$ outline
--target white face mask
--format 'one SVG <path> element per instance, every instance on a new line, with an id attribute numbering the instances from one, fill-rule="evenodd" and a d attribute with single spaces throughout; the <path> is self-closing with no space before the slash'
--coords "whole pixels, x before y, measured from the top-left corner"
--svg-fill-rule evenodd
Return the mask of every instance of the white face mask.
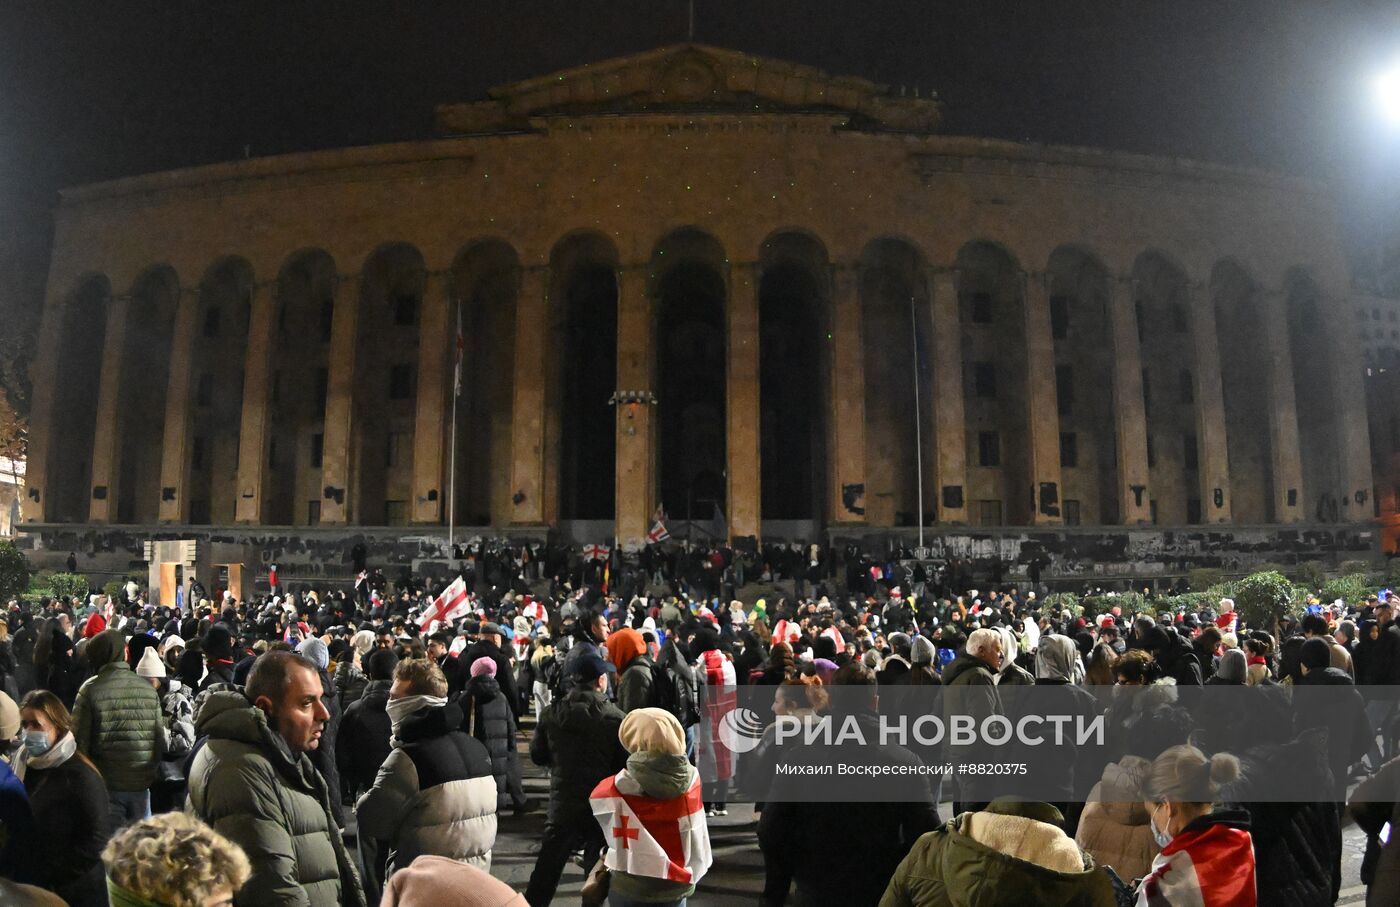
<path id="1" fill-rule="evenodd" d="M 1159 831 L 1155 821 L 1155 808 L 1149 815 L 1149 823 L 1152 833 L 1155 842 L 1159 848 L 1164 848 L 1173 840 L 1172 836 L 1164 831 Z"/>

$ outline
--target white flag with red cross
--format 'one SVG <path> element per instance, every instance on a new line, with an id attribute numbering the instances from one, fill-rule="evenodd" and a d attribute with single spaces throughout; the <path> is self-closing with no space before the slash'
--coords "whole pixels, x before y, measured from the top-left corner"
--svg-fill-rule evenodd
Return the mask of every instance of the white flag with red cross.
<path id="1" fill-rule="evenodd" d="M 601 781 L 592 792 L 590 802 L 595 818 L 603 829 L 607 847 L 605 864 L 608 869 L 645 877 L 693 884 L 701 878 L 711 865 L 712 857 L 698 774 L 686 794 L 669 800 L 658 800 L 644 796 L 637 782 L 624 771 Z"/>
<path id="2" fill-rule="evenodd" d="M 438 622 L 447 623 L 470 612 L 471 604 L 463 578 L 459 575 L 434 601 L 432 605 L 424 614 L 420 620 L 420 627 L 424 633 L 430 633 Z"/>
<path id="3" fill-rule="evenodd" d="M 598 544 L 588 544 L 583 547 L 582 552 L 585 560 L 596 561 L 606 561 L 610 557 L 611 551 L 609 546 Z"/>

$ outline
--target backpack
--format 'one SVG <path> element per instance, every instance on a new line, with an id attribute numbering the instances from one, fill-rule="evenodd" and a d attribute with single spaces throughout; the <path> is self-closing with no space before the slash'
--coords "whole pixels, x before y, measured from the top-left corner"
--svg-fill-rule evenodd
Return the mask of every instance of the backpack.
<path id="1" fill-rule="evenodd" d="M 665 666 L 653 663 L 651 667 L 652 686 L 656 707 L 669 712 L 679 720 L 684 729 L 699 724 L 701 719 L 698 707 L 697 695 L 690 685 L 677 678 L 675 674 Z"/>

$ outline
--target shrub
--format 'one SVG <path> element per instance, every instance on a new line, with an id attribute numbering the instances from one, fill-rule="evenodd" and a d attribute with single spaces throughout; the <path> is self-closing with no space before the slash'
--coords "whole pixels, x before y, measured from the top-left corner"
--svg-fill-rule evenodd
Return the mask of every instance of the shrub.
<path id="1" fill-rule="evenodd" d="M 1223 581 L 1223 572 L 1218 568 L 1192 568 L 1187 573 L 1187 582 L 1192 592 L 1203 592 Z"/>
<path id="2" fill-rule="evenodd" d="M 1298 564 L 1292 573 L 1292 579 L 1300 585 L 1312 591 L 1320 590 L 1327 581 L 1326 571 L 1320 561 L 1303 561 Z"/>
<path id="3" fill-rule="evenodd" d="M 1358 604 L 1376 589 L 1369 574 L 1354 573 L 1341 576 L 1327 581 L 1322 587 L 1321 599 L 1325 603 L 1329 603 L 1340 598 L 1347 604 Z"/>
<path id="4" fill-rule="evenodd" d="M 1302 609 L 1296 599 L 1294 587 L 1288 579 L 1276 570 L 1250 574 L 1236 583 L 1234 598 L 1239 613 L 1252 627 L 1267 628 L 1276 633 L 1276 626 L 1279 619 L 1286 615 L 1300 615 Z"/>
<path id="5" fill-rule="evenodd" d="M 1048 595 L 1044 600 L 1044 610 L 1057 613 L 1067 610 L 1075 617 L 1083 616 L 1084 606 L 1079 596 L 1071 592 L 1059 592 Z"/>
<path id="6" fill-rule="evenodd" d="M 29 579 L 29 568 L 21 552 L 9 541 L 0 542 L 0 602 L 6 602 L 11 598 L 19 595 L 27 590 Z"/>
<path id="7" fill-rule="evenodd" d="M 68 600 L 75 596 L 86 598 L 90 590 L 89 580 L 84 574 L 54 573 L 49 579 L 51 593 L 54 598 Z"/>
<path id="8" fill-rule="evenodd" d="M 1338 571 L 1343 576 L 1354 574 L 1367 574 L 1373 572 L 1376 566 L 1372 561 L 1366 560 L 1358 560 L 1354 559 L 1342 561 L 1339 566 Z"/>

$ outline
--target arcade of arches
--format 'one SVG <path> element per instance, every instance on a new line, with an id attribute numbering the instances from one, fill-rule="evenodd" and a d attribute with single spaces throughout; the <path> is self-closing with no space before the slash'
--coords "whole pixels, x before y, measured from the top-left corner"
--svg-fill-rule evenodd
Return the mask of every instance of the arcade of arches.
<path id="1" fill-rule="evenodd" d="M 60 299 L 56 323 L 66 364 L 42 419 L 50 452 L 32 481 L 28 512 L 38 522 L 223 525 L 438 525 L 536 527 L 578 520 L 613 520 L 623 543 L 643 538 L 657 509 L 743 537 L 785 520 L 838 527 L 972 526 L 1264 524 L 1312 521 L 1312 502 L 1350 487 L 1336 442 L 1341 373 L 1327 363 L 1333 346 L 1318 289 L 1305 270 L 1259 276 L 1226 258 L 1205 274 L 1188 274 L 1163 252 L 1147 250 L 1118 274 L 1087 248 L 1065 245 L 1037 264 L 994 242 L 968 241 L 951 262 L 931 262 L 906 238 L 874 237 L 855 261 L 832 261 L 821 238 L 797 230 L 775 234 L 748 255 L 700 229 L 682 228 L 658 239 L 648 261 L 628 264 L 603 234 L 568 234 L 543 263 L 524 262 L 508 240 L 468 242 L 451 262 L 429 262 L 410 244 L 387 244 L 359 263 L 314 248 L 292 253 L 277 274 L 262 274 L 237 256 L 215 262 L 195 280 L 155 265 L 128 288 L 91 274 Z"/>

